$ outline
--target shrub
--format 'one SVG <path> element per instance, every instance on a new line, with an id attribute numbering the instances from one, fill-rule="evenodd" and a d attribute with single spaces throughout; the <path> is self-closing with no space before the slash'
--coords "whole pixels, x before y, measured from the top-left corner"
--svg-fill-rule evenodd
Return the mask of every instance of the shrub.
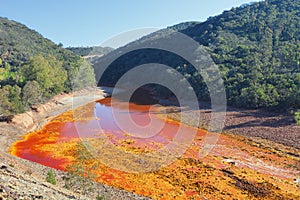
<path id="1" fill-rule="evenodd" d="M 95 198 L 98 200 L 104 200 L 104 196 L 100 195 L 99 195 Z"/>
<path id="2" fill-rule="evenodd" d="M 47 174 L 46 180 L 47 182 L 52 184 L 55 185 L 56 185 L 56 179 L 54 173 L 53 174 L 52 170 L 49 170 Z"/>
<path id="3" fill-rule="evenodd" d="M 88 144 L 83 142 L 79 142 L 76 147 L 76 150 L 73 156 L 77 160 L 72 164 L 66 167 L 67 172 L 67 175 L 63 178 L 65 182 L 65 188 L 70 189 L 72 188 L 74 190 L 79 191 L 84 195 L 95 190 L 96 188 L 96 184 L 93 180 L 97 177 L 96 176 L 93 172 L 97 167 L 98 164 L 96 163 L 91 166 L 90 167 L 89 162 L 91 162 L 93 158 L 90 152 L 88 151 L 87 146 Z"/>
<path id="4" fill-rule="evenodd" d="M 297 124 L 300 125 L 300 110 L 299 110 L 295 112 L 294 117 L 296 121 Z"/>

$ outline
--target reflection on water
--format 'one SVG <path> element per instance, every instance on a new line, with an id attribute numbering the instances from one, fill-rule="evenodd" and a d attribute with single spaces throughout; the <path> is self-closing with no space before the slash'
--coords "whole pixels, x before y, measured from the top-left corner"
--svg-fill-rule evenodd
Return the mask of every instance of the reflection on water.
<path id="1" fill-rule="evenodd" d="M 113 101 L 109 98 L 107 98 L 97 102 L 89 104 L 74 111 L 67 112 L 57 117 L 40 130 L 26 135 L 24 140 L 16 142 L 11 149 L 12 154 L 23 158 L 29 160 L 43 164 L 54 168 L 61 169 L 66 165 L 66 159 L 62 158 L 53 158 L 50 150 L 45 152 L 39 149 L 44 145 L 70 141 L 70 140 L 78 138 L 94 138 L 101 137 L 101 135 L 106 134 L 105 136 L 110 139 L 113 144 L 123 139 L 135 139 L 134 146 L 139 147 L 146 147 L 150 149 L 156 149 L 161 146 L 156 144 L 166 145 L 170 142 L 178 130 L 180 124 L 176 122 L 168 120 L 164 120 L 157 117 L 157 116 L 163 108 L 156 105 L 140 105 L 118 101 Z M 144 132 L 133 130 L 133 126 L 129 126 L 129 119 L 138 126 L 143 128 L 151 123 L 151 126 L 146 129 L 140 129 Z M 187 135 L 191 128 L 186 126 Z M 163 127 L 157 130 L 155 127 Z"/>

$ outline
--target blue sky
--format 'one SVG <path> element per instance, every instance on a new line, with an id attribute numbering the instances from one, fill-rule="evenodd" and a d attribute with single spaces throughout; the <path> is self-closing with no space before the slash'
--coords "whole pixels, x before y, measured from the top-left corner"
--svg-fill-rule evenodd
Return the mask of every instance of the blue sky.
<path id="1" fill-rule="evenodd" d="M 87 46 L 98 45 L 116 35 L 123 32 L 141 28 L 162 28 L 182 22 L 189 21 L 204 21 L 210 16 L 220 14 L 224 10 L 258 0 L 117 0 L 22 0 L 0 0 L 1 9 L 0 10 L 0 16 L 8 18 L 20 22 L 37 31 L 45 37 L 50 39 L 56 43 L 62 42 L 65 47 L 70 46 Z"/>

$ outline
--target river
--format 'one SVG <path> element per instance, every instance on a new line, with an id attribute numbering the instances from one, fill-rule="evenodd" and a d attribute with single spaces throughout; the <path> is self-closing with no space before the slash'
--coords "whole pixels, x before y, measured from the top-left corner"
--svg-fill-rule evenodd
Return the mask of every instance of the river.
<path id="1" fill-rule="evenodd" d="M 96 176 L 96 181 L 127 190 L 156 199 L 179 199 L 226 198 L 233 195 L 240 198 L 246 198 L 245 194 L 252 193 L 247 188 L 255 187 L 258 191 L 266 185 L 261 185 L 261 181 L 271 184 L 267 186 L 270 191 L 274 191 L 277 195 L 292 195 L 297 193 L 297 189 L 290 184 L 297 171 L 283 168 L 282 163 L 289 164 L 295 162 L 289 158 L 271 154 L 266 150 L 254 146 L 237 137 L 222 134 L 209 156 L 199 160 L 198 154 L 207 132 L 203 130 L 190 127 L 175 121 L 164 118 L 164 110 L 170 108 L 157 105 L 140 105 L 133 103 L 128 104 L 119 100 L 106 98 L 59 115 L 41 129 L 37 131 L 26 134 L 23 139 L 14 143 L 9 150 L 13 155 L 57 169 L 64 170 L 69 166 L 77 162 L 74 152 L 77 144 L 83 141 L 89 142 L 96 151 L 96 158 L 92 157 L 93 162 L 97 162 L 99 166 L 92 171 Z M 190 146 L 177 157 L 168 162 L 165 155 L 153 161 L 158 168 L 154 170 L 139 172 L 136 162 L 132 162 L 126 155 L 138 155 L 138 160 L 141 164 L 140 156 L 147 153 L 156 152 L 172 143 L 178 132 L 179 128 L 182 128 L 184 137 L 193 136 Z M 247 184 L 241 188 L 231 182 Z M 121 170 L 128 166 L 138 171 Z M 131 126 L 132 122 L 142 131 L 137 131 Z M 279 191 L 273 188 L 272 184 L 281 186 Z M 110 145 L 106 150 L 102 148 L 108 141 Z M 259 195 L 266 195 L 263 189 Z M 284 194 L 284 191 L 290 191 L 290 194 Z M 144 165 L 149 167 L 149 162 Z M 276 161 L 270 163 L 270 159 Z M 273 176 L 278 177 L 275 181 Z"/>

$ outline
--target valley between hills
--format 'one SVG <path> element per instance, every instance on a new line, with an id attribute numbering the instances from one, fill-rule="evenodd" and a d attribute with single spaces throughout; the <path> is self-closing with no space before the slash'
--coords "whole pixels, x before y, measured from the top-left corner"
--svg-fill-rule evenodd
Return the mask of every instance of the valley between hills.
<path id="1" fill-rule="evenodd" d="M 66 47 L 61 43 L 56 44 L 36 31 L 19 22 L 0 16 L 0 200 L 13 199 L 63 199 L 130 200 L 155 199 L 159 200 L 188 199 L 250 199 L 289 200 L 300 199 L 300 0 L 265 0 L 244 4 L 225 11 L 202 22 L 188 21 L 163 28 L 116 48 L 96 46 L 90 47 Z M 224 128 L 209 129 L 214 114 L 225 115 Z M 136 70 L 140 72 L 128 78 L 129 73 Z M 184 37 L 193 42 L 185 43 Z M 215 124 L 223 124 L 216 119 Z M 208 149 L 208 154 L 200 153 Z M 136 83 L 143 83 L 136 88 Z"/>

